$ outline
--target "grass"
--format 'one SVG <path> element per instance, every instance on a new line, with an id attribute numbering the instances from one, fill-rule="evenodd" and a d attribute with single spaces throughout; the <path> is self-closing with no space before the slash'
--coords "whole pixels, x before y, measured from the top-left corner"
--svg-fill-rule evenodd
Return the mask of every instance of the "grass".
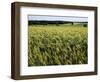
<path id="1" fill-rule="evenodd" d="M 88 56 L 87 55 L 87 35 L 88 37 L 87 31 L 87 27 L 83 27 L 82 25 L 63 25 L 63 24 L 58 26 L 54 25 L 30 25 L 28 30 L 28 66 L 40 66 L 57 65 L 64 65 L 81 64 L 87 64 L 88 59 L 87 61 Z"/>

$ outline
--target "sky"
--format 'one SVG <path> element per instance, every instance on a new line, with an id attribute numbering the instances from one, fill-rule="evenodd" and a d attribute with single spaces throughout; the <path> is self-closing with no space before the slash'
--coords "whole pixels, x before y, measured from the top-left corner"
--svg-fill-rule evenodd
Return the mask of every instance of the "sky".
<path id="1" fill-rule="evenodd" d="M 70 21 L 73 22 L 71 21 L 76 22 L 88 22 L 88 17 L 82 17 L 68 16 L 53 16 L 39 15 L 29 15 L 28 18 L 28 20 L 32 20 L 37 21 L 35 20 L 40 21 L 40 20 L 51 21 Z"/>

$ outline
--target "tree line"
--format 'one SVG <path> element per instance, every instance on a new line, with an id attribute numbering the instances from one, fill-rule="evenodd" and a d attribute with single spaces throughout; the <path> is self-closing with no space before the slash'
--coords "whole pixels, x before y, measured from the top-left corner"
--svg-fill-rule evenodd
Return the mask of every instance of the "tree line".
<path id="1" fill-rule="evenodd" d="M 76 22 L 64 21 L 43 21 L 45 20 L 39 21 L 32 21 L 34 20 L 30 21 L 32 20 L 28 21 L 28 25 L 46 25 L 50 24 L 51 25 L 55 25 L 59 26 L 61 24 L 69 24 L 74 25 L 74 23 L 78 23 L 83 24 L 84 27 L 87 27 L 87 22 Z"/>

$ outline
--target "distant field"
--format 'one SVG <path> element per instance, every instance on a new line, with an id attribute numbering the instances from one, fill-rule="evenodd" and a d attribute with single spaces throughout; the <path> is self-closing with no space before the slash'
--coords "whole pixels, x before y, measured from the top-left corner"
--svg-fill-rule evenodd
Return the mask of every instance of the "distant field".
<path id="1" fill-rule="evenodd" d="M 63 24 L 58 26 L 54 25 L 30 25 L 28 28 L 28 66 L 39 66 L 56 65 L 64 65 L 81 64 L 87 64 L 87 57 L 88 59 L 87 52 L 87 35 L 88 37 L 87 30 L 89 28 L 85 27 L 81 26 L 83 25 L 63 25 Z"/>

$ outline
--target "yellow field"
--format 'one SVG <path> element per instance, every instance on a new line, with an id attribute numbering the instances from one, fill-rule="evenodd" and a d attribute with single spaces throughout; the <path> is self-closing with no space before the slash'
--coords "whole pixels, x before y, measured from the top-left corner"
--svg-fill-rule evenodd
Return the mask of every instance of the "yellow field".
<path id="1" fill-rule="evenodd" d="M 28 35 L 28 65 L 31 66 L 39 66 L 56 65 L 64 65 L 69 64 L 67 65 L 76 64 L 87 64 L 87 35 L 88 37 L 87 31 L 87 27 L 83 27 L 82 25 L 58 25 L 60 26 L 52 25 L 38 25 L 32 26 L 32 25 L 27 28 L 29 28 Z"/>

